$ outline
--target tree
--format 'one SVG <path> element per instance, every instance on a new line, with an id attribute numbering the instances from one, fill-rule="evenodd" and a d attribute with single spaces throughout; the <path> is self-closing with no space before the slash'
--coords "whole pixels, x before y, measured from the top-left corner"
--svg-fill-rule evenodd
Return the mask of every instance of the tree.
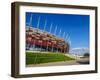
<path id="1" fill-rule="evenodd" d="M 90 56 L 89 53 L 85 53 L 84 56 L 85 57 L 89 57 Z"/>

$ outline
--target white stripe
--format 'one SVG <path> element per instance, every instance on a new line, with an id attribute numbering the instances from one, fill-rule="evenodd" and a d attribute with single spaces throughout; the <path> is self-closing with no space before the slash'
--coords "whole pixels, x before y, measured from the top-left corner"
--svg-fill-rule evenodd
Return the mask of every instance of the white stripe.
<path id="1" fill-rule="evenodd" d="M 56 26 L 54 34 L 56 35 L 57 27 L 58 26 Z"/>
<path id="2" fill-rule="evenodd" d="M 45 31 L 45 29 L 47 24 L 47 20 L 45 20 L 44 29 L 43 31 Z"/>
<path id="3" fill-rule="evenodd" d="M 61 29 L 60 28 L 59 36 L 60 38 L 61 33 Z"/>
<path id="4" fill-rule="evenodd" d="M 38 19 L 37 28 L 38 30 L 39 28 L 40 20 L 40 16 Z"/>
<path id="5" fill-rule="evenodd" d="M 30 28 L 32 25 L 32 16 L 34 15 L 31 14 L 29 26 Z"/>
<path id="6" fill-rule="evenodd" d="M 65 35 L 65 31 L 63 34 L 63 39 Z"/>
<path id="7" fill-rule="evenodd" d="M 68 35 L 67 33 L 65 40 L 67 41 L 68 37 Z"/>
<path id="8" fill-rule="evenodd" d="M 52 24 L 51 22 L 50 29 L 50 34 L 52 29 Z"/>

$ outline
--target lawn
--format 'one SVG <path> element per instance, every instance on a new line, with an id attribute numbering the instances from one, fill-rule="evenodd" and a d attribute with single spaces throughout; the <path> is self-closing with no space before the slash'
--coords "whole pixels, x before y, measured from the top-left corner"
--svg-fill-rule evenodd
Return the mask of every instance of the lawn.
<path id="1" fill-rule="evenodd" d="M 26 52 L 26 65 L 32 64 L 36 64 L 45 63 L 54 62 L 63 61 L 74 60 L 74 59 L 64 55 L 65 54 L 59 53 L 38 53 Z"/>

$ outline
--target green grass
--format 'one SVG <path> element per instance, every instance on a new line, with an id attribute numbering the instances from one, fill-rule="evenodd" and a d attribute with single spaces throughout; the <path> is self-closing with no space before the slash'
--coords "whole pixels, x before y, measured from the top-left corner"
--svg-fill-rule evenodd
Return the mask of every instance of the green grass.
<path id="1" fill-rule="evenodd" d="M 74 60 L 74 59 L 64 55 L 65 54 L 59 53 L 60 54 L 56 53 L 38 53 L 26 52 L 26 65 L 30 64 L 34 64 L 47 63 L 52 62 L 65 61 Z"/>

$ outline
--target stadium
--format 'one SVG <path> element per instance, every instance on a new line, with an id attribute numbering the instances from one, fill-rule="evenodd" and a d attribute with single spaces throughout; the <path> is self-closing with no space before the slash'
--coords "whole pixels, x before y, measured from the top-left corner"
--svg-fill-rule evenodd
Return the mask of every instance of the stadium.
<path id="1" fill-rule="evenodd" d="M 82 59 L 78 54 L 77 56 L 78 52 L 76 50 L 76 55 L 75 55 L 71 52 L 72 48 L 71 42 L 70 38 L 71 34 L 69 36 L 70 31 L 72 28 L 70 29 L 65 20 L 69 21 L 67 19 L 67 17 L 69 17 L 68 15 L 64 21 L 66 22 L 64 22 L 60 20 L 59 22 L 58 16 L 55 14 L 33 13 L 28 12 L 26 16 L 25 34 L 26 46 L 26 52 L 25 50 L 26 56 L 26 67 L 45 66 L 50 66 L 48 65 L 53 66 L 62 65 L 83 64 L 83 63 L 88 64 L 89 62 L 89 56 L 87 57 L 82 56 Z M 51 14 L 54 18 L 52 20 Z M 63 16 L 60 14 L 58 15 L 61 15 L 60 19 Z M 39 65 L 34 65 L 37 64 Z M 57 20 L 58 18 L 58 22 Z M 75 29 L 74 27 L 73 29 Z M 48 16 L 50 17 L 47 17 Z M 66 25 L 63 25 L 64 24 Z M 82 50 L 83 52 L 83 49 Z"/>
<path id="2" fill-rule="evenodd" d="M 64 53 L 68 53 L 70 48 L 70 43 L 68 41 L 68 34 L 67 37 L 64 31 L 62 35 L 63 36 L 58 37 L 60 36 L 56 35 L 57 31 L 57 25 L 55 28 L 54 33 L 51 33 L 52 29 L 54 27 L 51 22 L 50 28 L 48 32 L 45 30 L 47 22 L 48 21 L 45 21 L 43 29 L 39 29 L 40 25 L 40 17 L 38 17 L 37 25 L 36 26 L 32 26 L 32 20 L 33 16 L 32 18 L 33 15 L 31 15 L 29 21 L 28 26 L 26 26 L 26 50 L 34 51 L 38 51 L 51 52 L 57 52 Z M 59 35 L 62 33 L 60 28 Z"/>
<path id="3" fill-rule="evenodd" d="M 26 50 L 42 51 L 59 52 L 64 53 L 68 53 L 69 51 L 69 47 L 70 47 L 68 42 L 67 42 L 63 39 L 58 37 L 55 35 L 49 33 L 45 31 L 41 30 L 37 28 L 30 27 L 26 27 Z"/>

